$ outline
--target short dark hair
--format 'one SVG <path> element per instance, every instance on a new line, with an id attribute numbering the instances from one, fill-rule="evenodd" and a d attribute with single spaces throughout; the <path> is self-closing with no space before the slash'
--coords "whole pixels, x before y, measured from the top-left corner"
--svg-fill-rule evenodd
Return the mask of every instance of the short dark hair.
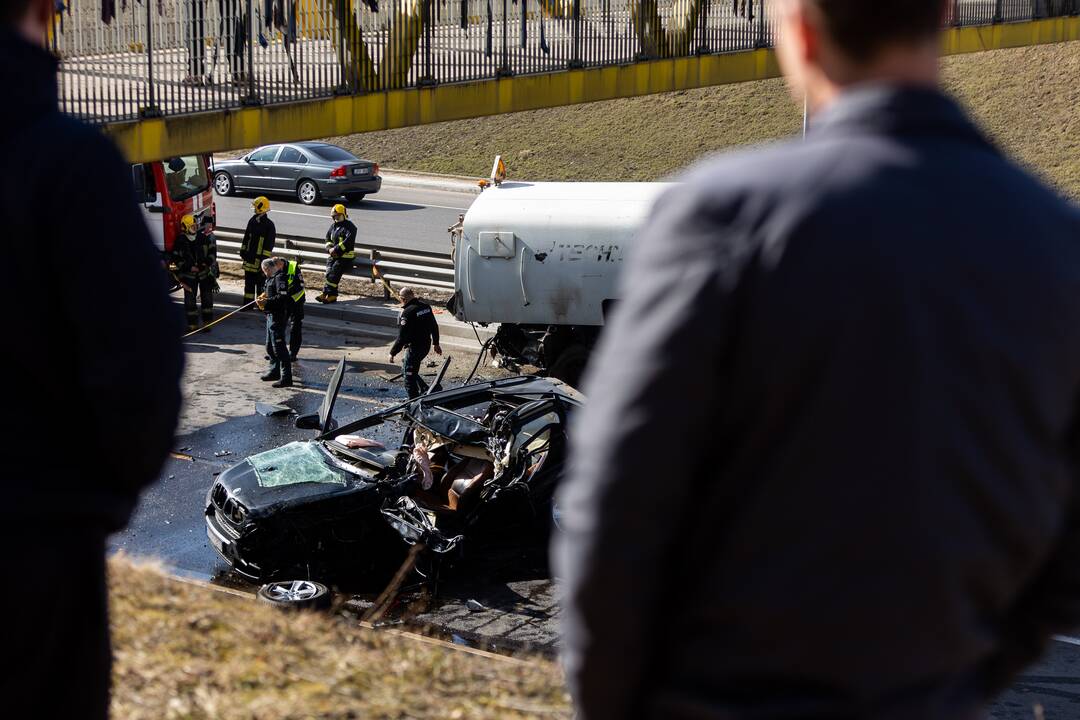
<path id="1" fill-rule="evenodd" d="M 945 0 L 808 0 L 818 7 L 825 21 L 827 33 L 840 49 L 854 60 L 865 61 L 872 59 L 881 49 L 890 44 L 900 42 L 915 42 L 931 38 L 940 30 L 944 14 Z"/>
<path id="2" fill-rule="evenodd" d="M 15 25 L 23 20 L 29 9 L 32 0 L 0 0 L 0 26 L 7 27 Z"/>

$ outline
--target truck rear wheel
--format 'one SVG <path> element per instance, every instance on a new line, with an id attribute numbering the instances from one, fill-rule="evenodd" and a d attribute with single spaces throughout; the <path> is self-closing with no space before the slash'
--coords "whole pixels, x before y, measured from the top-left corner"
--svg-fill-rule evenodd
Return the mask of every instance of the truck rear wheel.
<path id="1" fill-rule="evenodd" d="M 589 359 L 590 351 L 584 344 L 576 343 L 566 347 L 557 357 L 548 370 L 548 375 L 564 382 L 576 388 L 579 384 Z"/>

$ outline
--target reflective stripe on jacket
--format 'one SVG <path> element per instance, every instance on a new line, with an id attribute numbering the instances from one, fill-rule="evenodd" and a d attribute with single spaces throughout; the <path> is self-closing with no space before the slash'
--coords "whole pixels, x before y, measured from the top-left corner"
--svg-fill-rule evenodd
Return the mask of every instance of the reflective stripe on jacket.
<path id="1" fill-rule="evenodd" d="M 346 219 L 339 223 L 334 223 L 328 231 L 325 242 L 328 253 L 332 254 L 336 251 L 341 259 L 355 259 L 355 245 L 357 230 L 356 225 Z"/>

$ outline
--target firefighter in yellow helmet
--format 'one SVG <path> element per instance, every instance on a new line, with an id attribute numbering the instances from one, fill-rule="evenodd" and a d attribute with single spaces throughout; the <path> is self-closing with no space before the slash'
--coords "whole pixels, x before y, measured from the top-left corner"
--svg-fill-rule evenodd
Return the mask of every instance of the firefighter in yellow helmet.
<path id="1" fill-rule="evenodd" d="M 253 215 L 248 222 L 241 245 L 240 254 L 242 260 L 245 280 L 244 285 L 244 304 L 248 303 L 255 299 L 258 289 L 262 287 L 265 279 L 261 269 L 261 262 L 273 256 L 276 234 L 276 227 L 268 215 L 270 208 L 269 200 L 262 195 L 252 201 Z"/>
<path id="2" fill-rule="evenodd" d="M 331 211 L 333 223 L 327 233 L 325 244 L 329 255 L 327 266 L 323 293 L 315 298 L 320 303 L 336 303 L 341 278 L 353 265 L 355 257 L 355 248 L 357 228 L 348 218 L 345 206 L 341 204 L 335 204 Z"/>
<path id="3" fill-rule="evenodd" d="M 216 250 L 216 243 L 213 237 L 211 223 L 205 222 L 200 229 L 193 214 L 186 214 L 180 220 L 180 231 L 173 248 L 172 257 L 176 267 L 176 278 L 183 288 L 188 331 L 197 330 L 200 315 L 196 301 L 201 299 L 201 318 L 204 326 L 213 321 L 213 294 L 216 286 L 215 273 L 217 265 Z"/>

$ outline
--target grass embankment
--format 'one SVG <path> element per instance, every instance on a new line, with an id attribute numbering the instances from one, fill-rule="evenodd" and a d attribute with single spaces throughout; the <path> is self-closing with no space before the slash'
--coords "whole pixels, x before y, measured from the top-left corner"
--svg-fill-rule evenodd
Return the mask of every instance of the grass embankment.
<path id="1" fill-rule="evenodd" d="M 783 80 L 771 80 L 393 130 L 331 139 L 391 168 L 481 177 L 487 176 L 494 155 L 503 154 L 514 177 L 538 180 L 655 180 L 668 175 L 706 155 L 730 147 L 763 142 L 797 133 L 801 126 L 801 109 L 788 98 Z M 985 130 L 1012 155 L 1075 198 L 1080 199 L 1080 47 L 1080 41 L 951 57 L 943 60 L 945 86 L 969 108 Z"/>
<path id="2" fill-rule="evenodd" d="M 134 565 L 123 557 L 110 560 L 111 616 L 115 658 L 112 717 L 130 720 L 257 718 L 261 720 L 312 718 L 485 718 L 570 717 L 569 702 L 558 665 L 542 658 L 523 662 L 468 653 L 385 633 L 364 630 L 342 617 L 316 614 L 287 614 L 249 599 L 170 579 L 152 567 Z"/>

